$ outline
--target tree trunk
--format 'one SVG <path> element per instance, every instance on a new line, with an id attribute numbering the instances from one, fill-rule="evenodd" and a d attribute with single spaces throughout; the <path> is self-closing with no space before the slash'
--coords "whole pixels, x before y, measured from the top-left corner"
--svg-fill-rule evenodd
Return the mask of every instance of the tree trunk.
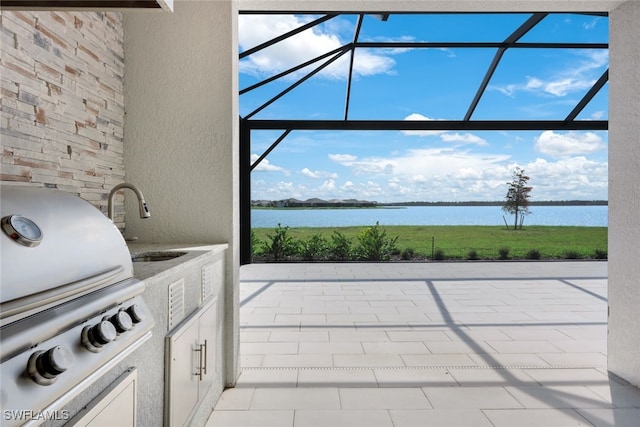
<path id="1" fill-rule="evenodd" d="M 517 230 L 518 220 L 518 208 L 516 205 L 515 209 L 514 218 L 515 216 L 514 226 L 514 230 Z"/>

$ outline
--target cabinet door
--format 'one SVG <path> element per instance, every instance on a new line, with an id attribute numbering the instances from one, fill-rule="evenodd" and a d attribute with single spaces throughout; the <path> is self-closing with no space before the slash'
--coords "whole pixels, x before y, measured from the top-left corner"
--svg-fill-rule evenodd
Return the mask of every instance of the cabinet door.
<path id="1" fill-rule="evenodd" d="M 66 425 L 76 427 L 112 427 L 116 422 L 118 426 L 125 427 L 136 427 L 136 418 L 137 400 L 136 396 L 137 378 L 137 372 L 135 368 L 131 368 L 115 382 L 106 389 L 90 403 L 87 407 L 83 409 Z"/>
<path id="2" fill-rule="evenodd" d="M 217 299 L 207 305 L 207 307 L 200 316 L 199 323 L 199 342 L 203 347 L 202 359 L 204 363 L 202 367 L 203 373 L 199 386 L 199 398 L 203 398 L 212 385 L 215 377 L 217 361 L 217 332 L 216 330 L 218 321 L 217 310 Z"/>
<path id="3" fill-rule="evenodd" d="M 118 425 L 123 427 L 128 426 L 136 427 L 135 394 L 135 388 L 132 382 L 120 393 L 114 397 L 102 411 L 94 418 L 85 425 L 89 427 L 108 427 L 114 425 L 114 420 L 117 420 Z"/>
<path id="4" fill-rule="evenodd" d="M 167 355 L 169 359 L 168 369 L 168 413 L 169 426 L 183 426 L 186 422 L 198 401 L 198 373 L 199 353 L 195 350 L 199 349 L 199 324 L 196 317 L 187 326 L 180 328 L 180 332 L 170 337 L 168 341 Z"/>

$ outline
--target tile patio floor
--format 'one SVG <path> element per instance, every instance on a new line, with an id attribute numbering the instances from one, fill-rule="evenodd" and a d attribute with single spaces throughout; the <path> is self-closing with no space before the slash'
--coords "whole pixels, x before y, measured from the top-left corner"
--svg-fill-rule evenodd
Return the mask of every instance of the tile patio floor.
<path id="1" fill-rule="evenodd" d="M 241 354 L 242 373 L 236 388 L 225 390 L 207 425 L 211 427 L 299 427 L 503 426 L 640 426 L 640 390 L 606 371 L 607 301 L 607 262 L 476 262 L 472 263 L 296 264 L 258 264 L 242 267 L 240 288 Z"/>

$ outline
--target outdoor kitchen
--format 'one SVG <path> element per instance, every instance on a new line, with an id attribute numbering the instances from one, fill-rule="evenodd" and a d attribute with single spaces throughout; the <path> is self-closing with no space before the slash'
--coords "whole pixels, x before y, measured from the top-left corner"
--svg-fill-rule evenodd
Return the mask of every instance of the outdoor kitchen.
<path id="1" fill-rule="evenodd" d="M 176 225 L 166 226 L 168 211 L 156 189 L 125 172 L 125 113 L 123 12 L 9 11 L 2 11 L 2 76 L 2 200 L 1 331 L 2 425 L 115 425 L 199 425 L 204 425 L 224 388 L 235 380 L 228 376 L 227 343 L 233 341 L 233 321 L 226 303 L 233 298 L 229 237 L 204 231 L 196 236 L 147 234 L 155 226 L 171 233 Z M 167 181 L 182 173 L 170 167 L 165 174 Z M 182 218 L 189 223 L 199 212 L 192 210 Z"/>

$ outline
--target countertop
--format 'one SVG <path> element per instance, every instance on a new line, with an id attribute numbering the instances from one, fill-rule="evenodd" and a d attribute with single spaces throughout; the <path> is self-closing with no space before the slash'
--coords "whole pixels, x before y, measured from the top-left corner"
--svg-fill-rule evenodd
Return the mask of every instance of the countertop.
<path id="1" fill-rule="evenodd" d="M 186 254 L 175 258 L 163 261 L 139 262 L 133 262 L 134 277 L 143 281 L 150 278 L 159 279 L 167 275 L 172 274 L 179 270 L 188 268 L 192 263 L 196 262 L 202 257 L 214 255 L 222 252 L 228 248 L 228 244 L 171 244 L 167 243 L 155 244 L 151 244 L 132 242 L 127 245 L 132 256 L 143 253 L 152 252 L 186 252 Z"/>

